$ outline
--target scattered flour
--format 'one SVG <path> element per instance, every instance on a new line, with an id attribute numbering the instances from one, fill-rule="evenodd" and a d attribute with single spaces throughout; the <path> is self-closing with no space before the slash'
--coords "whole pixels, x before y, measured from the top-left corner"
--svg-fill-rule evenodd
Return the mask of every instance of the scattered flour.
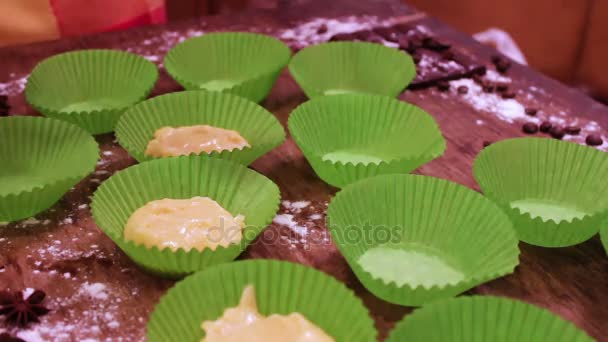
<path id="1" fill-rule="evenodd" d="M 108 298 L 108 294 L 106 292 L 106 285 L 105 285 L 101 283 L 94 283 L 88 284 L 90 283 L 86 282 L 81 285 L 80 292 L 88 295 L 93 298 L 102 300 L 106 300 Z"/>

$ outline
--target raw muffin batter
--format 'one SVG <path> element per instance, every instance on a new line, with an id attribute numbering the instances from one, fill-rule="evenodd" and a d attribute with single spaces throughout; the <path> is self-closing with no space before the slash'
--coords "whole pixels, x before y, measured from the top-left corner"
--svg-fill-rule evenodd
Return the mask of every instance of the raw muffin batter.
<path id="1" fill-rule="evenodd" d="M 203 153 L 201 152 L 209 153 L 216 151 L 239 149 L 250 146 L 247 140 L 240 135 L 237 131 L 220 128 L 207 125 L 194 125 L 196 126 L 168 127 L 162 127 L 155 131 L 154 138 L 148 144 L 145 152 L 146 156 L 161 157 L 176 156 Z"/>

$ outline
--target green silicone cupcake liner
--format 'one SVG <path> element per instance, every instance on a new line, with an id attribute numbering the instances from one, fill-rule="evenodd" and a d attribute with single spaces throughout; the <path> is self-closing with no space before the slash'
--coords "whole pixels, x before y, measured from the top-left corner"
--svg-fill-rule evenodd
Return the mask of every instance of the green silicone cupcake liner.
<path id="1" fill-rule="evenodd" d="M 437 299 L 454 296 L 487 281 L 512 273 L 518 262 L 519 249 L 515 232 L 507 216 L 493 203 L 476 192 L 455 183 L 427 176 L 411 175 L 384 175 L 363 180 L 349 186 L 339 192 L 328 207 L 328 226 L 334 240 L 361 283 L 377 297 L 393 303 L 410 306 L 418 306 Z"/>
<path id="2" fill-rule="evenodd" d="M 150 342 L 161 341 L 199 341 L 205 336 L 200 324 L 204 321 L 215 320 L 223 315 L 225 309 L 237 306 L 244 288 L 249 285 L 253 285 L 260 312 L 265 315 L 299 313 L 337 341 L 376 341 L 376 333 L 373 323 L 361 301 L 352 291 L 330 276 L 311 268 L 289 262 L 269 260 L 247 260 L 216 266 L 188 277 L 169 290 L 156 306 L 147 325 L 147 337 Z"/>
<path id="3" fill-rule="evenodd" d="M 194 156 L 164 158 L 139 164 L 118 172 L 102 184 L 95 193 L 91 205 L 93 217 L 98 226 L 134 261 L 150 271 L 172 277 L 179 276 L 199 270 L 212 265 L 230 261 L 236 258 L 247 246 L 271 221 L 278 209 L 279 201 L 279 189 L 274 183 L 262 175 L 241 165 L 228 161 L 215 158 Z M 244 215 L 246 224 L 241 242 L 227 247 L 218 246 L 216 250 L 205 249 L 201 252 L 194 248 L 187 252 L 180 248 L 175 252 L 168 248 L 149 248 L 124 239 L 123 230 L 128 219 L 134 211 L 151 201 L 165 198 L 180 199 L 192 198 L 196 196 L 206 196 L 216 201 L 224 208 L 234 215 Z"/>
<path id="4" fill-rule="evenodd" d="M 346 93 L 368 93 L 395 97 L 400 94 L 416 75 L 416 68 L 411 57 L 402 51 L 378 44 L 361 42 L 331 42 L 305 48 L 296 54 L 288 65 L 291 74 L 309 98 Z"/>
<path id="5" fill-rule="evenodd" d="M 209 33 L 189 39 L 177 45 L 169 51 L 164 60 L 166 71 L 187 90 L 200 90 L 219 91 L 231 93 L 247 98 L 255 102 L 259 102 L 266 97 L 280 73 L 290 59 L 291 51 L 284 43 L 272 37 L 259 34 L 240 32 Z"/>
<path id="6" fill-rule="evenodd" d="M 416 310 L 398 323 L 385 342 L 417 341 L 438 342 L 450 341 L 457 342 L 484 341 L 507 342 L 515 341 L 526 342 L 546 341 L 559 342 L 590 342 L 595 341 L 574 325 L 549 311 L 526 303 L 510 299 L 488 296 L 473 296 L 443 300 Z"/>
<path id="7" fill-rule="evenodd" d="M 608 216 L 608 197 L 604 196 L 608 189 L 608 154 L 592 148 L 569 142 L 552 139 L 534 138 L 519 138 L 501 141 L 486 148 L 479 154 L 474 163 L 474 175 L 482 191 L 505 211 L 511 219 L 520 239 L 531 244 L 548 247 L 559 247 L 572 245 L 585 241 L 598 232 L 603 222 Z"/>
<path id="8" fill-rule="evenodd" d="M 443 154 L 446 144 L 437 124 L 431 116 L 418 107 L 384 96 L 357 94 L 345 94 L 318 98 L 309 101 L 296 108 L 288 120 L 289 130 L 295 141 L 319 177 L 333 186 L 340 187 L 360 179 L 380 174 L 399 173 L 408 173 Z"/>
<path id="9" fill-rule="evenodd" d="M 111 132 L 121 114 L 129 107 L 147 97 L 158 78 L 158 71 L 155 65 L 142 57 L 127 52 L 111 50 L 84 50 L 64 53 L 50 57 L 37 65 L 28 79 L 25 92 L 27 100 L 31 105 L 44 115 L 73 123 L 94 134 Z"/>
<path id="10" fill-rule="evenodd" d="M 62 197 L 66 192 L 94 169 L 99 156 L 99 151 L 96 141 L 85 131 L 71 124 L 57 120 L 39 117 L 12 116 L 0 119 L 0 196 L 0 222 L 17 220 L 29 217 L 50 207 Z"/>
<path id="11" fill-rule="evenodd" d="M 155 130 L 167 126 L 178 127 L 204 124 L 238 131 L 249 143 L 251 147 L 210 153 L 211 155 L 233 160 L 243 164 L 247 165 L 279 145 L 285 140 L 285 133 L 281 124 L 272 114 L 262 107 L 238 96 L 213 92 L 185 91 L 160 96 L 144 101 L 126 111 L 117 124 L 116 133 L 119 142 L 129 153 L 139 161 L 151 160 L 155 158 L 145 154 L 148 143 L 154 136 Z"/>

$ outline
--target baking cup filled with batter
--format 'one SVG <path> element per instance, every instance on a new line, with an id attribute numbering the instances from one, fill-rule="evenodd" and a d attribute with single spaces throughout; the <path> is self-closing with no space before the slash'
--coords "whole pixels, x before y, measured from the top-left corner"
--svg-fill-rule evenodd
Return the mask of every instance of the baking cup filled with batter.
<path id="1" fill-rule="evenodd" d="M 309 98 L 346 93 L 366 93 L 397 97 L 416 76 L 416 67 L 411 57 L 402 51 L 378 44 L 362 42 L 329 42 L 305 48 L 299 51 L 292 59 L 289 64 L 289 69 L 291 74 Z"/>
<path id="2" fill-rule="evenodd" d="M 145 153 L 150 141 L 154 138 L 156 131 L 163 127 L 177 127 L 201 125 L 208 125 L 220 128 L 237 131 L 248 143 L 250 147 L 236 148 L 219 152 L 214 151 L 209 155 L 232 160 L 247 165 L 279 145 L 285 140 L 285 132 L 278 120 L 267 110 L 255 103 L 235 95 L 213 92 L 186 91 L 162 95 L 142 102 L 127 110 L 118 123 L 116 129 L 116 135 L 120 144 L 135 158 L 140 162 L 156 158 Z"/>
<path id="3" fill-rule="evenodd" d="M 605 195 L 608 190 L 608 154 L 592 148 L 569 142 L 552 139 L 534 138 L 518 138 L 497 142 L 486 148 L 475 159 L 473 171 L 481 190 L 507 213 L 517 231 L 519 239 L 531 244 L 547 247 L 559 247 L 577 244 L 588 239 L 597 233 L 608 215 L 608 199 Z"/>
<path id="4" fill-rule="evenodd" d="M 388 337 L 386 342 L 419 341 L 437 342 L 442 341 L 464 342 L 475 341 L 494 341 L 498 342 L 519 341 L 589 342 L 595 341 L 584 332 L 571 323 L 545 309 L 536 306 L 512 299 L 489 296 L 473 296 L 448 299 L 432 303 L 416 310 L 398 323 Z"/>
<path id="5" fill-rule="evenodd" d="M 82 50 L 59 54 L 46 59 L 36 66 L 27 81 L 25 92 L 27 101 L 43 115 L 73 123 L 93 134 L 111 132 L 121 114 L 128 108 L 146 98 L 152 89 L 158 77 L 158 71 L 155 65 L 142 57 L 131 53 L 113 50 Z"/>
<path id="6" fill-rule="evenodd" d="M 360 281 L 373 295 L 392 303 L 409 306 L 418 306 L 442 298 L 454 296 L 483 283 L 511 273 L 518 264 L 518 241 L 509 218 L 493 203 L 478 193 L 461 185 L 433 177 L 414 175 L 382 175 L 357 182 L 341 190 L 331 202 L 328 209 L 328 227 L 337 246 Z"/>
<path id="7" fill-rule="evenodd" d="M 286 315 L 295 312 L 299 313 L 336 341 L 375 341 L 377 334 L 367 310 L 351 290 L 335 279 L 317 270 L 302 265 L 281 261 L 260 259 L 241 261 L 216 266 L 189 276 L 169 290 L 156 306 L 147 325 L 147 337 L 149 341 L 200 341 L 205 335 L 200 323 L 219 319 L 226 309 L 237 306 L 245 287 L 253 285 L 259 310 L 265 316 L 276 314 Z"/>
<path id="8" fill-rule="evenodd" d="M 360 94 L 344 94 L 313 99 L 299 106 L 292 112 L 288 122 L 289 131 L 297 144 L 319 177 L 333 186 L 342 187 L 357 180 L 380 174 L 399 173 L 409 173 L 424 164 L 442 155 L 446 147 L 446 143 L 437 124 L 433 118 L 419 107 L 384 96 Z"/>
<path id="9" fill-rule="evenodd" d="M 93 137 L 80 128 L 69 123 L 53 119 L 38 117 L 13 116 L 0 119 L 0 222 L 13 221 L 29 217 L 49 208 L 69 190 L 93 170 L 99 157 L 99 148 Z"/>
<path id="10" fill-rule="evenodd" d="M 91 205 L 93 217 L 98 226 L 136 263 L 153 272 L 172 277 L 179 276 L 203 269 L 209 266 L 233 260 L 244 250 L 271 221 L 278 209 L 279 201 L 279 189 L 273 182 L 262 175 L 239 164 L 229 161 L 210 157 L 190 156 L 158 159 L 133 166 L 118 172 L 102 184 L 95 193 Z M 233 215 L 243 215 L 245 225 L 240 243 L 231 243 L 227 247 L 219 246 L 214 250 L 210 248 L 199 249 L 193 248 L 187 251 L 183 247 L 178 249 L 151 247 L 125 239 L 124 234 L 125 225 L 133 213 L 151 201 L 165 199 L 188 199 L 199 196 L 212 199 Z"/>
<path id="11" fill-rule="evenodd" d="M 284 43 L 272 37 L 260 34 L 240 32 L 224 32 L 222 33 L 211 33 L 188 39 L 172 48 L 164 59 L 164 65 L 168 73 L 187 90 L 201 90 L 216 91 L 232 93 L 249 99 L 255 102 L 259 102 L 266 97 L 283 68 L 287 65 L 291 56 L 291 51 Z"/>

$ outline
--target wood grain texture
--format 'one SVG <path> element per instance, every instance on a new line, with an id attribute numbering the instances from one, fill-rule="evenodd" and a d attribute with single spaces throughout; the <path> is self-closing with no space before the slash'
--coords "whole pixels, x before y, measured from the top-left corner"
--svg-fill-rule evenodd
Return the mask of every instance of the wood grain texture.
<path id="1" fill-rule="evenodd" d="M 100 183 L 115 171 L 135 163 L 109 134 L 98 137 L 103 152 L 97 170 L 66 195 L 54 208 L 37 216 L 38 222 L 11 224 L 0 229 L 0 288 L 20 289 L 30 287 L 40 288 L 48 293 L 48 304 L 52 310 L 40 323 L 27 331 L 65 341 L 89 338 L 120 340 L 144 340 L 146 322 L 155 302 L 174 282 L 146 274 L 139 269 L 94 225 L 88 207 L 89 197 Z M 177 38 L 212 30 L 251 30 L 274 34 L 312 18 L 358 16 L 363 23 L 373 15 L 382 20 L 414 12 L 395 0 L 341 1 L 299 0 L 295 5 L 273 11 L 262 11 L 206 18 L 200 20 L 0 50 L 0 80 L 9 94 L 12 114 L 35 115 L 35 111 L 26 105 L 17 80 L 28 74 L 37 62 L 46 57 L 63 51 L 86 48 L 106 48 L 125 49 L 149 56 L 162 55 Z M 312 202 L 305 209 L 295 210 L 282 206 L 280 213 L 293 214 L 296 221 L 307 229 L 307 236 L 300 236 L 285 226 L 272 223 L 241 258 L 273 258 L 289 260 L 312 266 L 334 276 L 355 290 L 369 309 L 383 340 L 395 323 L 412 310 L 378 300 L 361 286 L 331 241 L 322 219 L 311 219 L 312 214 L 324 214 L 328 202 L 337 190 L 327 185 L 317 177 L 290 137 L 284 144 L 256 161 L 251 167 L 269 177 L 279 185 L 284 200 Z M 536 247 L 521 243 L 521 263 L 514 274 L 474 288 L 469 294 L 497 295 L 520 299 L 546 308 L 571 321 L 600 341 L 608 341 L 608 259 L 598 239 L 569 248 L 549 249 Z M 522 135 L 520 122 L 510 123 L 498 118 L 497 113 L 476 110 L 453 91 L 446 92 L 428 89 L 414 92 L 408 90 L 399 98 L 421 106 L 435 117 L 448 143 L 445 156 L 421 167 L 416 173 L 448 179 L 478 190 L 471 171 L 472 162 L 485 140 L 494 141 Z M 523 66 L 515 65 L 509 73 L 522 104 L 539 108 L 545 113 L 562 113 L 563 118 L 572 121 L 594 120 L 599 126 L 608 127 L 608 109 L 583 95 Z M 468 56 L 476 62 L 489 65 L 489 59 L 495 52 L 431 18 L 422 18 L 419 22 L 443 40 L 451 42 L 457 51 Z M 290 112 L 307 98 L 285 71 L 280 77 L 271 94 L 263 103 L 285 125 Z M 181 90 L 177 84 L 163 73 L 152 95 Z M 102 296 L 90 288 L 95 284 L 103 284 Z"/>

